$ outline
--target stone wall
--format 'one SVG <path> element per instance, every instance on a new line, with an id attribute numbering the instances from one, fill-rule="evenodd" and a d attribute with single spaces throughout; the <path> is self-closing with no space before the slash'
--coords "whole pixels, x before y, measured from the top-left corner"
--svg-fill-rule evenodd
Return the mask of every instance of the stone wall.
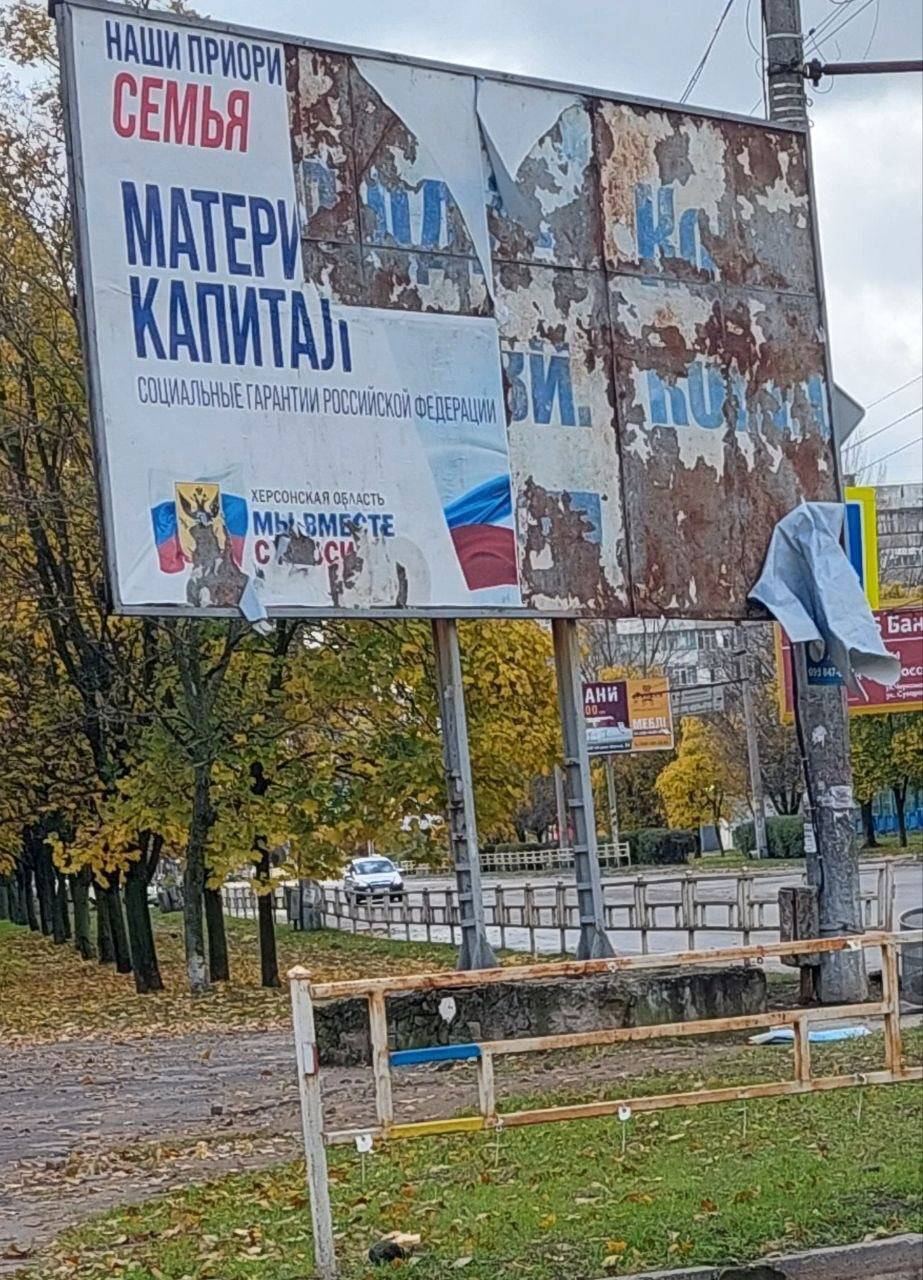
<path id="1" fill-rule="evenodd" d="M 752 1014 L 766 1009 L 766 979 L 762 968 L 741 966 L 717 970 L 682 971 L 677 969 L 522 982 L 502 982 L 483 987 L 401 993 L 388 998 L 389 1038 L 392 1050 L 475 1041 L 518 1038 Z M 366 1001 L 346 1000 L 319 1005 L 315 1012 L 321 1064 L 347 1066 L 370 1062 Z"/>

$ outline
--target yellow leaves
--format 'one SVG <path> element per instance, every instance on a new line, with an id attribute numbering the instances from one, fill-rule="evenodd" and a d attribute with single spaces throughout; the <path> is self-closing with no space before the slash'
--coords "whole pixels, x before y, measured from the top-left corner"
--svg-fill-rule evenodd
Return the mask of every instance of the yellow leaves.
<path id="1" fill-rule="evenodd" d="M 682 722 L 682 735 L 676 759 L 666 766 L 656 779 L 655 787 L 663 802 L 669 823 L 676 827 L 695 827 L 703 823 L 716 822 L 727 815 L 731 799 L 746 793 L 746 783 L 742 762 L 730 759 L 724 740 L 713 726 L 695 717 L 685 717 Z"/>
<path id="2" fill-rule="evenodd" d="M 621 1266 L 623 1256 L 627 1250 L 628 1246 L 626 1241 L 619 1239 L 609 1239 L 606 1244 L 607 1253 L 602 1262 L 603 1268 L 608 1271 L 615 1270 Z"/>

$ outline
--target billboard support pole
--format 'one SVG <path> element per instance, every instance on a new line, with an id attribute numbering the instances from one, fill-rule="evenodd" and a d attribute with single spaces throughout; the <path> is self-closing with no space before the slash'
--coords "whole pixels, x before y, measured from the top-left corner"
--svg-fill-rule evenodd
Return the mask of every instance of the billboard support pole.
<path id="1" fill-rule="evenodd" d="M 456 877 L 462 938 L 457 968 L 464 970 L 493 968 L 498 965 L 486 933 L 477 832 L 457 625 L 454 619 L 435 619 L 432 625 L 447 789 L 450 844 Z"/>
<path id="2" fill-rule="evenodd" d="M 574 834 L 573 850 L 580 926 L 580 936 L 577 952 L 577 959 L 603 958 L 614 954 L 605 930 L 604 910 L 590 767 L 583 710 L 577 622 L 572 619 L 554 619 L 552 623 L 559 706 L 563 729 L 566 802 Z"/>
<path id="3" fill-rule="evenodd" d="M 605 760 L 608 805 L 610 818 L 610 832 L 616 858 L 618 858 L 619 832 L 617 801 L 617 794 L 615 782 L 614 763 L 612 756 L 607 756 Z"/>
<path id="4" fill-rule="evenodd" d="M 738 669 L 745 723 L 751 796 L 754 816 L 755 851 L 757 859 L 765 859 L 769 857 L 765 805 L 751 686 L 750 681 L 751 673 L 745 628 L 739 623 L 735 629 Z"/>
<path id="5" fill-rule="evenodd" d="M 562 852 L 570 847 L 570 835 L 565 802 L 565 793 L 564 774 L 560 765 L 555 762 L 553 777 L 554 783 L 556 816 L 558 828 L 558 840 L 559 848 Z"/>
<path id="6" fill-rule="evenodd" d="M 855 811 L 845 688 L 841 685 L 809 685 L 807 645 L 792 644 L 793 698 L 797 734 L 804 767 L 806 794 L 815 835 L 816 853 L 806 852 L 808 884 L 817 886 L 820 937 L 863 931 L 860 901 L 860 879 L 853 817 Z M 805 88 L 800 66 L 804 58 L 800 0 L 763 0 L 762 8 L 767 50 L 767 81 L 770 118 L 786 125 L 804 127 L 809 183 L 811 174 L 811 145 Z M 860 1002 L 867 999 L 868 987 L 864 954 L 861 950 L 822 955 L 815 977 L 816 994 L 821 1003 Z M 828 332 L 819 242 L 815 259 L 816 282 L 823 326 Z M 816 220 L 816 202 L 810 185 L 812 215 Z"/>

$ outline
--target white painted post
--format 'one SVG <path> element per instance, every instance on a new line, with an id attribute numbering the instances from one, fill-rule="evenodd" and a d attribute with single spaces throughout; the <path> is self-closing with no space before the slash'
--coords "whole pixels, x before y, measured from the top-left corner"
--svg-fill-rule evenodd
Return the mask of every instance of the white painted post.
<path id="1" fill-rule="evenodd" d="M 369 1023 L 376 1102 L 376 1109 L 379 1125 L 386 1130 L 393 1124 L 392 1088 L 388 1039 L 386 1001 L 383 992 L 374 992 L 368 996 Z"/>
<path id="2" fill-rule="evenodd" d="M 302 968 L 293 968 L 289 974 L 307 1176 L 311 1210 L 316 1273 L 320 1280 L 335 1280 L 338 1274 L 329 1190 L 324 1129 L 323 1106 L 310 977 L 310 972 Z"/>
<path id="3" fill-rule="evenodd" d="M 496 1117 L 495 1086 L 493 1056 L 490 1051 L 484 1050 L 477 1062 L 477 1070 L 479 1105 L 480 1113 L 488 1120 Z"/>
<path id="4" fill-rule="evenodd" d="M 878 911 L 878 928 L 887 932 L 893 932 L 895 928 L 895 874 L 894 861 L 891 856 L 884 860 L 880 881 Z"/>
<path id="5" fill-rule="evenodd" d="M 695 891 L 695 879 L 692 871 L 687 871 L 681 883 L 681 913 L 683 924 L 687 933 L 687 946 L 690 951 L 695 950 L 695 916 L 696 912 Z"/>

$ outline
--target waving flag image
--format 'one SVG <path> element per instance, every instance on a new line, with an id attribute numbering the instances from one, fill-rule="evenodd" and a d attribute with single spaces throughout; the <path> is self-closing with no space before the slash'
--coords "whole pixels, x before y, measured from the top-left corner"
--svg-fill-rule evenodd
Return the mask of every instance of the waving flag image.
<path id="1" fill-rule="evenodd" d="M 476 592 L 479 603 L 521 604 L 511 484 L 505 423 L 499 413 L 495 422 L 476 424 L 452 424 L 451 431 L 426 422 L 418 425 L 461 573 L 469 591 Z"/>
<path id="2" fill-rule="evenodd" d="M 151 513 L 155 546 L 161 572 L 171 574 L 182 572 L 194 561 L 197 542 L 200 538 L 212 537 L 219 551 L 229 544 L 231 560 L 240 568 L 243 563 L 248 520 L 247 501 L 241 496 L 224 492 L 215 481 L 174 483 L 172 498 L 165 498 L 152 504 Z"/>
<path id="3" fill-rule="evenodd" d="M 507 474 L 501 474 L 479 485 L 451 503 L 444 511 L 462 571 L 470 590 L 517 584 L 516 552 L 514 536 L 510 479 Z"/>

